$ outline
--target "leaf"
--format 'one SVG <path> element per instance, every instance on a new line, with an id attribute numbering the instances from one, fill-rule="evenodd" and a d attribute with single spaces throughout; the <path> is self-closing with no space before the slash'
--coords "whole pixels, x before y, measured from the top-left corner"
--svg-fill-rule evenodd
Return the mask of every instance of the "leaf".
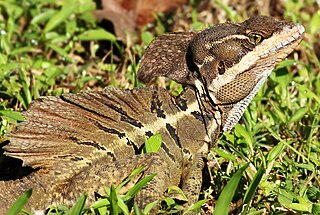
<path id="1" fill-rule="evenodd" d="M 134 214 L 137 215 L 141 215 L 140 209 L 139 208 L 136 202 L 134 202 L 134 208 L 133 206 L 134 212 Z"/>
<path id="2" fill-rule="evenodd" d="M 53 16 L 56 12 L 55 10 L 51 9 L 47 9 L 46 11 L 37 15 L 32 18 L 31 23 L 31 24 L 35 25 L 39 23 L 45 22 L 46 21 Z"/>
<path id="3" fill-rule="evenodd" d="M 54 85 L 55 83 L 56 77 L 62 74 L 63 74 L 63 70 L 61 68 L 52 66 L 48 68 L 47 68 L 44 73 L 44 74 L 46 77 L 45 82 L 49 85 Z"/>
<path id="4" fill-rule="evenodd" d="M 98 210 L 99 214 L 109 214 L 107 212 L 108 210 L 106 206 L 102 206 L 104 207 L 100 207 L 96 210 Z"/>
<path id="5" fill-rule="evenodd" d="M 312 210 L 312 214 L 320 214 L 320 204 L 313 204 Z"/>
<path id="6" fill-rule="evenodd" d="M 4 116 L 17 121 L 24 121 L 24 118 L 20 112 L 18 112 L 11 110 L 0 110 L 0 115 Z"/>
<path id="7" fill-rule="evenodd" d="M 111 214 L 115 215 L 119 214 L 118 199 L 114 185 L 111 185 L 110 191 L 110 195 L 108 199 L 109 199 L 110 203 L 110 210 Z"/>
<path id="8" fill-rule="evenodd" d="M 319 33 L 320 27 L 320 10 L 319 10 L 315 13 L 314 13 L 312 17 L 309 25 L 310 27 L 310 31 L 311 35 L 315 35 L 318 31 Z"/>
<path id="9" fill-rule="evenodd" d="M 236 22 L 237 20 L 237 14 L 235 10 L 231 7 L 226 4 L 225 1 L 219 0 L 215 0 L 214 2 L 220 6 L 220 8 L 226 12 L 229 19 L 230 17 L 231 21 Z"/>
<path id="10" fill-rule="evenodd" d="M 318 96 L 309 89 L 306 87 L 297 83 L 294 83 L 295 87 L 296 86 L 300 93 L 304 94 L 304 96 L 306 96 L 307 98 L 314 99 L 319 105 L 320 103 L 320 97 Z"/>
<path id="11" fill-rule="evenodd" d="M 152 208 L 156 206 L 157 205 L 159 201 L 157 200 L 153 202 L 152 202 L 147 205 L 146 206 L 143 211 L 143 214 L 149 214 Z"/>
<path id="12" fill-rule="evenodd" d="M 279 190 L 278 199 L 279 203 L 287 207 L 293 202 L 294 196 L 290 193 L 283 189 L 281 189 Z"/>
<path id="13" fill-rule="evenodd" d="M 104 30 L 105 29 L 95 29 L 93 30 L 89 30 L 82 33 L 78 35 L 78 39 L 82 41 L 100 40 L 106 40 L 115 42 L 117 39 L 115 35 L 109 32 Z"/>
<path id="14" fill-rule="evenodd" d="M 311 172 L 315 171 L 315 166 L 311 163 L 306 164 L 302 163 L 295 163 L 295 166 L 299 168 L 306 169 L 304 170 L 313 171 Z"/>
<path id="15" fill-rule="evenodd" d="M 26 47 L 22 47 L 18 48 L 15 49 L 10 52 L 10 55 L 13 56 L 27 52 L 34 52 L 35 50 L 33 47 L 27 46 Z"/>
<path id="16" fill-rule="evenodd" d="M 188 212 L 198 209 L 200 209 L 200 207 L 204 204 L 208 202 L 208 199 L 204 199 L 202 200 L 201 200 L 190 206 L 183 214 L 183 215 L 188 214 Z"/>
<path id="17" fill-rule="evenodd" d="M 84 207 L 87 196 L 86 192 L 85 194 L 82 194 L 76 202 L 75 204 L 72 208 L 70 212 L 70 215 L 80 215 Z"/>
<path id="18" fill-rule="evenodd" d="M 129 215 L 130 214 L 129 211 L 128 207 L 120 197 L 118 195 L 118 206 L 121 210 L 124 215 Z"/>
<path id="19" fill-rule="evenodd" d="M 287 118 L 286 116 L 278 106 L 278 104 L 274 103 L 276 102 L 270 101 L 271 104 L 274 109 L 276 115 L 278 116 L 281 121 L 281 122 L 285 123 L 287 122 Z"/>
<path id="20" fill-rule="evenodd" d="M 226 215 L 228 214 L 228 210 L 237 187 L 240 181 L 242 174 L 244 171 L 249 165 L 249 163 L 247 163 L 242 167 L 235 173 L 227 184 L 222 191 L 216 203 L 213 213 L 213 215 Z"/>
<path id="21" fill-rule="evenodd" d="M 180 201 L 188 201 L 188 200 L 183 191 L 177 186 L 170 186 L 169 188 L 168 186 L 168 189 L 167 193 L 170 194 L 171 197 L 175 199 L 178 199 Z"/>
<path id="22" fill-rule="evenodd" d="M 96 9 L 96 5 L 95 1 L 91 0 L 82 0 L 79 2 L 81 3 L 77 5 L 77 13 L 80 13 L 81 14 L 90 12 Z M 73 4 L 74 2 L 77 3 L 80 1 L 78 0 L 74 0 L 72 3 L 72 1 L 68 4 L 65 5 L 68 6 L 70 5 L 70 3 Z M 65 1 L 64 1 L 65 3 L 67 2 Z"/>
<path id="23" fill-rule="evenodd" d="M 144 152 L 147 153 L 158 152 L 159 148 L 160 149 L 162 142 L 162 138 L 161 134 L 156 134 L 154 135 L 149 138 L 145 140 Z"/>
<path id="24" fill-rule="evenodd" d="M 63 22 L 67 20 L 68 17 L 76 11 L 76 5 L 72 6 L 63 8 L 59 11 L 53 16 L 52 17 L 48 22 L 45 27 L 44 30 L 45 33 L 50 31 L 54 29 L 55 27 L 59 25 Z"/>
<path id="25" fill-rule="evenodd" d="M 293 210 L 308 212 L 310 213 L 312 211 L 312 207 L 311 203 L 309 206 L 302 205 L 304 204 L 296 203 L 292 203 L 288 205 L 288 208 L 295 209 Z"/>
<path id="26" fill-rule="evenodd" d="M 73 60 L 69 57 L 68 53 L 63 50 L 63 49 L 56 45 L 51 43 L 52 44 L 48 44 L 48 46 L 60 55 L 65 58 L 69 61 Z"/>
<path id="27" fill-rule="evenodd" d="M 146 31 L 141 34 L 141 39 L 145 45 L 149 45 L 153 39 L 154 37 L 154 35 L 148 31 Z"/>
<path id="28" fill-rule="evenodd" d="M 54 44 L 59 44 L 64 43 L 70 39 L 70 35 L 72 34 L 66 34 L 68 35 L 64 35 L 62 36 L 60 35 L 53 38 L 52 37 L 51 43 Z"/>
<path id="29" fill-rule="evenodd" d="M 284 149 L 285 148 L 284 144 L 280 142 L 281 143 L 279 143 L 270 150 L 267 156 L 267 161 L 270 162 L 277 158 Z"/>
<path id="30" fill-rule="evenodd" d="M 5 54 L 3 50 L 3 53 L 0 53 L 0 71 L 3 69 L 1 68 L 2 66 L 7 64 L 8 60 L 8 55 L 7 57 L 6 52 Z M 5 39 L 1 41 L 4 41 L 5 44 Z M 8 54 L 8 51 L 7 52 Z"/>
<path id="31" fill-rule="evenodd" d="M 17 214 L 22 210 L 24 206 L 27 202 L 31 196 L 32 192 L 32 189 L 29 189 L 20 196 L 9 209 L 7 213 L 7 215 L 15 215 Z"/>
<path id="32" fill-rule="evenodd" d="M 282 61 L 277 65 L 275 70 L 274 71 L 274 72 L 280 69 L 285 68 L 289 66 L 296 65 L 297 63 L 301 63 L 300 61 L 294 60 L 286 60 Z"/>
<path id="33" fill-rule="evenodd" d="M 104 207 L 110 205 L 110 203 L 108 199 L 106 198 L 103 198 L 99 199 L 92 204 L 91 207 L 91 208 L 95 208 L 93 209 Z"/>
<path id="34" fill-rule="evenodd" d="M 47 40 L 52 40 L 60 36 L 57 32 L 49 32 L 45 34 L 44 35 L 44 39 Z"/>
<path id="35" fill-rule="evenodd" d="M 173 207 L 176 203 L 175 200 L 169 197 L 168 197 L 163 200 L 167 203 L 166 204 L 169 208 Z"/>
<path id="36" fill-rule="evenodd" d="M 142 172 L 142 170 L 145 168 L 142 166 L 137 168 L 129 175 L 129 176 L 116 187 L 116 191 L 118 191 L 126 184 L 135 176 Z"/>
<path id="37" fill-rule="evenodd" d="M 233 154 L 226 150 L 217 148 L 214 148 L 213 151 L 217 153 L 218 156 L 223 158 L 227 160 L 234 161 L 236 161 L 236 157 Z"/>
<path id="38" fill-rule="evenodd" d="M 253 142 L 252 138 L 250 134 L 245 128 L 245 127 L 238 123 L 235 126 L 235 128 L 236 134 L 240 134 L 236 136 L 238 136 L 241 135 L 245 140 L 251 151 L 253 151 Z"/>
<path id="39" fill-rule="evenodd" d="M 289 121 L 291 123 L 296 122 L 303 118 L 306 114 L 308 112 L 308 108 L 307 107 L 303 107 L 299 109 L 291 116 L 291 117 Z"/>
<path id="40" fill-rule="evenodd" d="M 5 64 L 0 64 L 0 71 L 5 71 L 3 72 L 10 71 L 14 70 L 18 68 L 20 64 L 18 63 L 7 63 Z M 2 73 L 1 76 L 3 75 Z"/>
<path id="41" fill-rule="evenodd" d="M 20 69 L 19 72 L 20 82 L 21 82 L 24 95 L 25 107 L 29 107 L 28 106 L 31 102 L 32 101 L 32 97 L 30 89 L 30 84 L 28 79 L 27 76 L 26 72 L 24 68 Z"/>
<path id="42" fill-rule="evenodd" d="M 24 8 L 19 6 L 17 5 L 19 4 L 13 4 L 7 1 L 0 1 L 0 5 L 4 6 L 3 8 L 5 9 L 9 16 L 10 16 L 14 19 L 16 19 L 22 15 L 24 11 Z"/>
<path id="43" fill-rule="evenodd" d="M 310 201 L 306 198 L 306 199 L 292 192 L 284 190 L 285 189 L 281 189 L 279 190 L 278 199 L 279 203 L 288 208 L 293 209 L 299 211 L 309 212 L 309 214 L 312 210 L 312 202 Z M 296 199 L 300 202 L 298 203 L 294 202 L 295 198 Z"/>

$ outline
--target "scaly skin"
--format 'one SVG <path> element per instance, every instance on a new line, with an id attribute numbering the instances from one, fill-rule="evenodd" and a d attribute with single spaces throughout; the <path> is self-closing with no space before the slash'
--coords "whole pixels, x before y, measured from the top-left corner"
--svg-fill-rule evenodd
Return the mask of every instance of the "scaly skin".
<path id="1" fill-rule="evenodd" d="M 157 76 L 165 76 L 186 85 L 185 91 L 178 97 L 171 96 L 167 91 L 155 88 L 127 90 L 107 89 L 100 92 L 85 92 L 77 94 L 66 94 L 59 97 L 43 97 L 33 102 L 24 114 L 25 122 L 21 123 L 15 131 L 8 136 L 10 143 L 4 147 L 6 155 L 22 160 L 24 164 L 36 169 L 33 173 L 20 179 L 0 182 L 0 208 L 7 209 L 20 194 L 31 187 L 34 192 L 26 208 L 33 210 L 43 210 L 52 204 L 72 205 L 84 191 L 89 194 L 88 205 L 95 200 L 95 192 L 104 195 L 103 186 L 109 186 L 120 182 L 139 166 L 144 166 L 142 173 L 133 180 L 157 172 L 156 177 L 145 186 L 135 199 L 141 208 L 153 201 L 159 199 L 170 185 L 181 185 L 189 201 L 186 205 L 190 205 L 197 201 L 202 182 L 202 171 L 208 151 L 222 132 L 232 129 L 252 99 L 275 66 L 289 54 L 302 40 L 304 30 L 302 26 L 286 22 L 280 22 L 270 17 L 256 16 L 242 23 L 226 23 L 215 26 L 198 33 L 169 33 L 155 39 L 146 50 L 137 77 L 143 82 L 148 82 Z M 158 153 L 141 154 L 145 136 L 150 136 L 159 132 L 164 140 Z"/>

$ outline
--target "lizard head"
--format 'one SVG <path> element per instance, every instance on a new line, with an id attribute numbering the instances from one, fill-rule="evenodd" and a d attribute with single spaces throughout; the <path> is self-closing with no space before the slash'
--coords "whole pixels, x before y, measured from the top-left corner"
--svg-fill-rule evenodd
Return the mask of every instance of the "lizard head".
<path id="1" fill-rule="evenodd" d="M 190 43 L 187 55 L 190 68 L 196 68 L 200 77 L 196 82 L 201 85 L 206 85 L 208 91 L 215 104 L 229 104 L 235 103 L 243 99 L 252 92 L 254 88 L 261 78 L 268 76 L 273 68 L 289 54 L 290 54 L 299 43 L 303 36 L 304 28 L 300 25 L 287 22 L 280 22 L 270 17 L 260 16 L 256 16 L 238 24 L 228 23 L 220 25 L 207 29 L 196 35 Z"/>
<path id="2" fill-rule="evenodd" d="M 226 106 L 232 107 L 225 120 L 223 130 L 225 131 L 230 130 L 239 119 L 250 102 L 268 76 L 277 64 L 290 54 L 303 38 L 304 28 L 300 25 L 288 22 L 280 22 L 270 17 L 260 16 L 256 16 L 238 24 L 226 23 L 203 31 L 195 36 L 188 47 L 187 57 L 192 58 L 190 67 L 197 68 L 199 77 L 195 82 L 196 87 L 210 98 L 215 105 Z"/>

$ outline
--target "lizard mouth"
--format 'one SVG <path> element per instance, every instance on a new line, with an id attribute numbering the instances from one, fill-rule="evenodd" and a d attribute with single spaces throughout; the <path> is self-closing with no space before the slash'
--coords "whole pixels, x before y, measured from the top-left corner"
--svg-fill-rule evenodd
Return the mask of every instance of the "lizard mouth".
<path id="1" fill-rule="evenodd" d="M 260 54 L 259 57 L 263 58 L 278 52 L 281 50 L 285 49 L 289 49 L 289 47 L 292 47 L 297 45 L 295 44 L 299 44 L 303 37 L 305 30 L 303 26 L 298 24 L 296 24 L 291 27 L 284 27 L 282 31 L 276 35 L 275 34 L 274 40 L 272 36 L 269 40 L 265 41 L 268 43 L 275 44 L 270 47 L 265 51 Z M 292 51 L 292 50 L 288 51 L 285 52 L 287 53 Z"/>
<path id="2" fill-rule="evenodd" d="M 263 69 L 264 67 L 268 68 L 272 67 L 274 68 L 278 62 L 286 58 L 298 45 L 301 41 L 303 37 L 305 30 L 302 25 L 289 23 L 284 23 L 282 29 L 276 32 L 270 37 L 266 39 L 260 44 L 255 47 L 254 50 L 245 55 L 241 61 L 230 69 L 230 73 L 238 75 L 245 72 L 255 73 L 253 74 L 263 73 Z M 258 67 L 258 71 L 251 71 L 253 70 L 257 70 Z"/>

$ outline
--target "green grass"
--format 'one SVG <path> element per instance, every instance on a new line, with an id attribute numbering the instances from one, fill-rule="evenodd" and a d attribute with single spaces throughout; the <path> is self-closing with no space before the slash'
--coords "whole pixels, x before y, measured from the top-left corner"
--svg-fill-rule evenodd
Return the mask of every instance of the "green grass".
<path id="1" fill-rule="evenodd" d="M 320 144 L 319 140 L 320 112 L 320 64 L 313 45 L 319 41 L 320 23 L 320 9 L 311 1 L 285 1 L 283 18 L 305 25 L 306 37 L 298 49 L 274 71 L 252 102 L 235 128 L 221 137 L 209 155 L 210 184 L 203 192 L 204 199 L 195 206 L 199 212 L 200 204 L 205 203 L 202 210 L 211 211 L 214 204 L 218 213 L 228 207 L 230 200 L 233 213 L 242 214 L 281 214 L 286 213 L 315 214 L 320 213 Z M 77 92 L 83 89 L 101 89 L 106 86 L 115 86 L 120 88 L 142 86 L 136 79 L 135 74 L 138 68 L 138 62 L 145 46 L 156 35 L 166 31 L 167 21 L 163 15 L 158 16 L 155 28 L 150 32 L 145 27 L 141 34 L 142 42 L 126 47 L 118 41 L 114 35 L 98 26 L 91 12 L 95 7 L 92 0 L 82 0 L 80 5 L 76 0 L 61 1 L 43 0 L 0 0 L 0 137 L 5 138 L 5 134 L 9 132 L 17 122 L 24 120 L 19 112 L 26 109 L 31 101 L 43 95 L 58 95 L 68 92 Z M 83 208 L 86 197 L 85 193 L 72 208 L 61 207 L 59 213 L 53 207 L 50 214 L 79 214 L 81 210 L 86 214 L 104 214 L 110 211 L 114 214 L 121 213 L 126 214 L 133 209 L 136 214 L 144 214 L 148 211 L 140 212 L 132 202 L 133 191 L 123 195 L 117 194 L 117 187 L 106 188 L 107 198 L 94 203 L 91 209 Z M 191 18 L 190 29 L 199 29 L 208 25 L 200 20 L 194 0 L 190 4 Z M 225 12 L 230 20 L 243 20 L 246 16 L 241 16 L 230 7 L 219 1 L 214 1 L 218 6 L 217 13 Z M 164 198 L 164 209 L 159 213 L 175 212 L 183 208 L 175 199 Z M 30 193 L 26 193 L 20 198 L 12 211 L 22 208 Z M 175 94 L 181 92 L 181 86 L 171 82 L 166 87 Z M 171 187 L 172 192 L 180 193 L 182 200 L 184 196 L 178 188 Z M 242 198 L 243 206 L 238 207 L 235 203 Z M 133 188 L 137 191 L 148 179 Z M 146 146 L 146 150 L 155 151 Z"/>

